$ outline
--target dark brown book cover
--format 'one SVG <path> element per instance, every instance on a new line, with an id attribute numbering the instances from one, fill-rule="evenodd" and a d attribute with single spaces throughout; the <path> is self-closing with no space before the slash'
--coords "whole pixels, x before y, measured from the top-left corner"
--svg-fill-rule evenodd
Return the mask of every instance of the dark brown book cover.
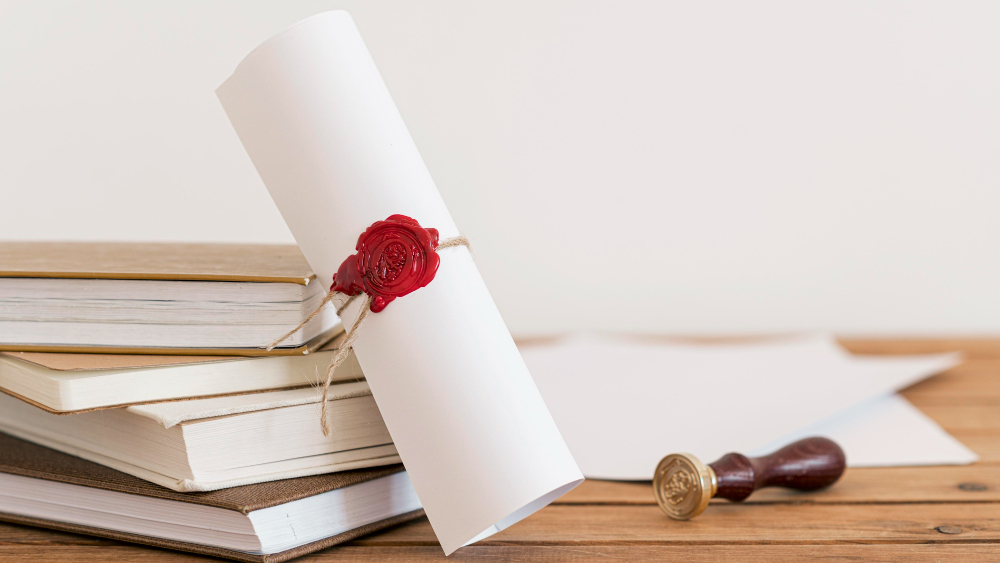
<path id="1" fill-rule="evenodd" d="M 270 482 L 200 493 L 181 493 L 164 488 L 119 471 L 0 433 L 0 472 L 151 497 L 211 506 L 240 512 L 244 514 L 393 474 L 403 470 L 402 464 Z M 225 549 L 53 521 L 0 513 L 0 521 L 10 522 L 90 535 L 248 562 L 280 563 L 400 523 L 420 517 L 424 511 L 419 510 L 368 525 L 296 548 L 275 554 L 257 555 Z"/>

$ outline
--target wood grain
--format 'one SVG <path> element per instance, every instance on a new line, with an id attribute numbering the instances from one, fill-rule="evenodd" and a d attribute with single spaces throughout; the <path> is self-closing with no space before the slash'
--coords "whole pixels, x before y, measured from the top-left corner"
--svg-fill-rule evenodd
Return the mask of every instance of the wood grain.
<path id="1" fill-rule="evenodd" d="M 807 494 L 779 489 L 763 489 L 746 500 L 743 504 L 772 504 L 776 502 L 826 504 L 910 503 L 923 502 L 1000 502 L 1000 467 L 977 464 L 971 466 L 943 467 L 875 468 L 849 469 L 836 485 L 828 489 Z M 655 505 L 651 484 L 647 482 L 630 483 L 588 480 L 556 502 L 556 504 L 634 504 Z M 729 501 L 713 500 L 713 505 Z M 960 484 L 977 486 L 961 488 Z"/>
<path id="2" fill-rule="evenodd" d="M 842 563 L 846 561 L 934 563 L 945 561 L 980 562 L 995 562 L 1000 555 L 998 546 L 979 544 L 920 544 L 893 546 L 891 550 L 879 545 L 792 545 L 784 546 L 762 545 L 630 546 L 589 545 L 575 546 L 472 546 L 464 548 L 446 558 L 439 547 L 401 546 L 378 547 L 349 545 L 331 549 L 295 560 L 304 563 L 348 563 L 371 562 L 417 563 L 438 562 L 443 563 L 497 561 L 516 563 L 547 563 L 564 561 L 578 563 L 617 561 L 682 561 L 696 563 L 717 563 L 721 561 L 738 561 L 748 563 L 771 563 L 782 560 Z M 62 563 L 85 560 L 139 563 L 181 563 L 216 560 L 166 551 L 125 545 L 106 547 L 98 551 L 69 546 L 58 546 L 40 550 L 23 546 L 0 545 L 0 560 L 39 563 Z"/>
<path id="3" fill-rule="evenodd" d="M 982 399 L 993 400 L 1000 398 L 1000 360 L 969 359 L 959 366 L 909 387 L 904 393 L 912 400 L 934 400 L 939 401 L 951 399 L 975 403 Z"/>
<path id="4" fill-rule="evenodd" d="M 1000 359 L 1000 339 L 996 338 L 876 338 L 854 337 L 838 337 L 841 345 L 854 354 L 889 355 L 929 354 L 933 353 L 962 352 L 967 359 L 982 359 L 987 358 Z"/>
<path id="5" fill-rule="evenodd" d="M 655 505 L 650 483 L 588 481 L 549 507 L 480 544 L 463 548 L 446 560 L 425 518 L 300 559 L 305 562 L 444 561 L 543 561 L 670 560 L 704 562 L 726 560 L 766 563 L 783 560 L 810 561 L 1000 561 L 1000 339 L 947 340 L 845 339 L 848 349 L 865 354 L 914 354 L 961 350 L 970 359 L 963 365 L 907 389 L 903 395 L 983 458 L 972 466 L 863 469 L 848 469 L 842 479 L 829 489 L 807 494 L 778 489 L 762 489 L 741 504 L 716 500 L 698 519 L 681 523 L 665 517 Z M 199 561 L 203 558 L 71 534 L 0 524 L 0 561 L 65 562 L 75 561 L 158 562 Z M 959 533 L 941 533 L 940 526 L 948 526 Z"/>
<path id="6" fill-rule="evenodd" d="M 945 560 L 971 562 L 995 562 L 1000 554 L 1000 549 L 991 545 L 948 545 L 926 544 L 894 546 L 889 552 L 883 546 L 847 545 L 804 545 L 782 546 L 763 545 L 627 546 L 590 545 L 570 546 L 536 546 L 527 549 L 519 546 L 471 546 L 460 550 L 446 559 L 437 547 L 386 547 L 346 546 L 336 551 L 330 550 L 302 560 L 309 563 L 391 561 L 398 563 L 497 561 L 516 563 L 567 561 L 577 563 L 619 561 L 680 561 L 698 563 L 717 563 L 721 561 L 737 561 L 747 563 L 773 563 L 777 560 L 824 562 L 843 562 L 847 561 L 936 563 Z"/>
<path id="7" fill-rule="evenodd" d="M 1000 405 L 982 405 L 978 404 L 956 405 L 939 405 L 922 403 L 917 406 L 947 430 L 957 430 L 979 432 L 996 430 L 1000 424 Z"/>
<path id="8" fill-rule="evenodd" d="M 996 503 L 931 503 L 896 505 L 868 504 L 862 506 L 852 505 L 789 504 L 757 505 L 725 503 L 712 506 L 697 518 L 689 521 L 675 521 L 668 518 L 655 506 L 625 506 L 611 505 L 571 506 L 561 505 L 546 507 L 531 517 L 476 545 L 574 545 L 595 543 L 620 545 L 727 544 L 765 543 L 769 544 L 902 543 L 943 543 L 1000 542 L 1000 523 Z M 426 518 L 353 541 L 354 545 L 437 545 L 436 539 Z M 935 529 L 940 526 L 959 527 L 963 532 L 954 535 L 944 534 Z"/>
<path id="9" fill-rule="evenodd" d="M 947 429 L 953 436 L 980 456 L 980 460 L 977 466 L 988 464 L 996 464 L 1000 463 L 1000 431 L 994 430 L 977 430 Z"/>

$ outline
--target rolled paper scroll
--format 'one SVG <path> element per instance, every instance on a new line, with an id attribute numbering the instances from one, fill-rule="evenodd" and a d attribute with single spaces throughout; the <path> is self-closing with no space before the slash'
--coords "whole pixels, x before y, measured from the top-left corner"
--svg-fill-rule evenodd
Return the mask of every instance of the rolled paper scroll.
<path id="1" fill-rule="evenodd" d="M 440 250 L 440 264 L 434 280 L 368 317 L 353 347 L 398 451 L 445 553 L 492 535 L 540 509 L 580 483 L 583 478 L 537 390 L 466 246 Z M 336 11 L 312 16 L 260 45 L 216 92 L 237 133 L 304 254 L 320 280 L 329 285 L 340 264 L 355 251 L 358 238 L 372 223 L 400 213 L 439 231 L 442 239 L 460 235 L 353 21 L 346 12 Z M 342 312 L 347 327 L 358 317 L 361 298 Z"/>

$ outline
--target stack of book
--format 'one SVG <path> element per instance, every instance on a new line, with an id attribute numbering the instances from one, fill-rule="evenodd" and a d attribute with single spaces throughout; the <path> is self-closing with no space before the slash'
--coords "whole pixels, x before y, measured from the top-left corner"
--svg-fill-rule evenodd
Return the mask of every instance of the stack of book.
<path id="1" fill-rule="evenodd" d="M 351 358 L 336 371 L 327 409 L 330 435 L 321 432 L 318 385 L 344 331 L 332 309 L 317 316 L 282 344 L 269 350 L 269 345 L 306 319 L 326 293 L 295 246 L 243 245 L 64 243 L 0 243 L 0 454 L 0 520 L 95 535 L 245 561 L 283 561 L 422 515 L 421 507 L 357 362 Z"/>

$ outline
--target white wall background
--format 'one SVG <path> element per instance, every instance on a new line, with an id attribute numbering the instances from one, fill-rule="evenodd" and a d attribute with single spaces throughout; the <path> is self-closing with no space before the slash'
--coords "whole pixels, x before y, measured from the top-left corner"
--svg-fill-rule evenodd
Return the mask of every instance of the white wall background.
<path id="1" fill-rule="evenodd" d="M 472 237 L 480 267 L 512 331 L 523 336 L 583 328 L 706 334 L 826 329 L 855 334 L 964 334 L 1000 332 L 1000 2 L 675 2 L 527 1 L 166 1 L 76 2 L 0 0 L 0 239 L 163 240 L 292 242 L 289 234 L 212 92 L 255 45 L 305 16 L 336 7 L 351 10 L 459 226 Z"/>

